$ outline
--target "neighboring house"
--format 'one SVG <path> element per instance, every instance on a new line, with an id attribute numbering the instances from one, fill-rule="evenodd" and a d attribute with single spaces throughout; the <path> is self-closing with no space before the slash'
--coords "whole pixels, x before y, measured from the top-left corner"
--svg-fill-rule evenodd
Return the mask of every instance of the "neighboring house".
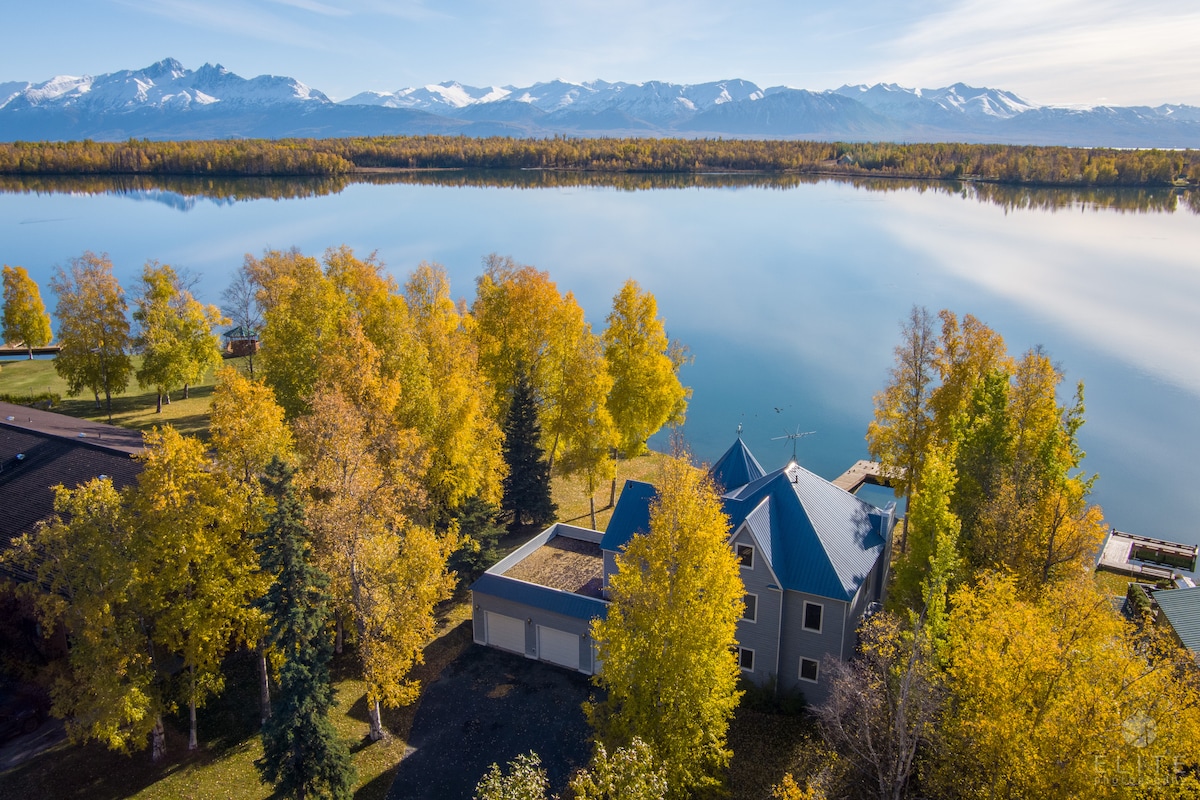
<path id="1" fill-rule="evenodd" d="M 15 539 L 33 530 L 37 523 L 53 514 L 54 486 L 61 485 L 72 488 L 102 475 L 110 477 L 118 488 L 133 484 L 143 465 L 132 456 L 143 449 L 141 432 L 7 403 L 0 403 L 0 551 L 7 551 Z M 12 569 L 0 572 L 0 578 L 9 577 L 22 582 L 32 577 Z"/>
<path id="2" fill-rule="evenodd" d="M 746 595 L 746 610 L 737 632 L 739 662 L 750 681 L 786 692 L 802 691 L 809 702 L 818 702 L 826 695 L 821 663 L 826 656 L 847 660 L 855 650 L 857 625 L 869 605 L 881 598 L 886 575 L 895 504 L 880 510 L 794 463 L 767 474 L 739 438 L 710 471 L 723 493 L 723 505 L 731 523 L 730 542 L 739 559 Z M 591 673 L 595 668 L 595 653 L 586 631 L 590 619 L 606 613 L 603 597 L 616 566 L 616 557 L 635 534 L 647 532 L 656 489 L 646 482 L 627 481 L 604 535 L 558 523 L 491 568 L 473 586 L 475 641 Z M 559 553 L 568 545 L 575 551 L 578 568 L 568 580 L 548 580 L 553 563 L 565 561 Z M 577 660 L 562 657 L 572 643 L 578 652 Z"/>
<path id="3" fill-rule="evenodd" d="M 72 488 L 100 476 L 109 476 L 118 488 L 134 483 L 143 463 L 131 457 L 143 449 L 141 432 L 88 421 L 37 409 L 0 402 L 0 553 L 7 552 L 19 537 L 34 530 L 37 524 L 54 514 L 54 486 L 61 485 Z M 10 581 L 21 583 L 31 580 L 33 575 L 13 565 L 0 565 L 0 613 L 4 614 L 5 635 L 49 656 L 66 652 L 65 634 L 60 630 L 47 642 L 27 600 L 7 591 L 5 585 Z"/>
<path id="4" fill-rule="evenodd" d="M 258 333 L 254 329 L 242 326 L 238 326 L 220 334 L 225 341 L 224 352 L 233 357 L 251 356 L 257 353 L 259 349 Z"/>

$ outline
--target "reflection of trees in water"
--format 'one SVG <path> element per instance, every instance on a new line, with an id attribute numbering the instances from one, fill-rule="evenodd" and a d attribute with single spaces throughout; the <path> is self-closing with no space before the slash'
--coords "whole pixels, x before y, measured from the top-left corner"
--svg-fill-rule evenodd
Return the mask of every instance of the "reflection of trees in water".
<path id="1" fill-rule="evenodd" d="M 295 199 L 338 193 L 351 184 L 528 189 L 599 187 L 628 191 L 686 189 L 731 189 L 746 188 L 788 190 L 803 186 L 835 181 L 873 192 L 917 191 L 946 195 L 1000 206 L 1007 210 L 1029 209 L 1051 211 L 1081 208 L 1110 209 L 1126 212 L 1173 212 L 1181 208 L 1200 214 L 1200 190 L 1163 187 L 1120 188 L 1106 187 L 1074 188 L 1029 186 L 975 181 L 950 181 L 741 172 L 683 173 L 592 172 L 555 170 L 448 170 L 377 171 L 329 177 L 266 178 L 138 176 L 0 176 L 0 192 L 43 194 L 105 194 L 126 195 L 161 202 L 184 211 L 195 205 L 186 198 L 228 202 L 264 199 Z"/>

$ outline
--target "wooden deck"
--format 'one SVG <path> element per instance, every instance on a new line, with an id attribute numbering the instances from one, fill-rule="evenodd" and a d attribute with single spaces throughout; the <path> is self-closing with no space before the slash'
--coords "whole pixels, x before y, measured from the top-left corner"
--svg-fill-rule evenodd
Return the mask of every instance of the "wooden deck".
<path id="1" fill-rule="evenodd" d="M 22 347 L 18 347 L 0 346 L 0 357 L 19 357 L 23 356 L 28 357 L 29 353 L 29 349 Z M 57 355 L 61 350 L 61 346 L 57 345 L 31 348 L 33 355 Z"/>
<path id="2" fill-rule="evenodd" d="M 1178 567 L 1194 572 L 1200 547 L 1123 532 L 1112 529 L 1097 559 L 1097 569 L 1103 569 L 1138 578 L 1160 579 L 1169 580 L 1173 578 Z"/>
<path id="3" fill-rule="evenodd" d="M 860 460 L 831 482 L 835 485 L 851 493 L 856 492 L 862 485 L 867 484 L 882 486 L 889 486 L 888 480 L 882 474 L 882 468 L 879 462 Z"/>

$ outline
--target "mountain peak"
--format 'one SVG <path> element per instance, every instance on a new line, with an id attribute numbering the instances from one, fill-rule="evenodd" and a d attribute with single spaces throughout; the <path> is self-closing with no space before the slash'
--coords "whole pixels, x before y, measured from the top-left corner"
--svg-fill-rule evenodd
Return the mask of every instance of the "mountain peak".
<path id="1" fill-rule="evenodd" d="M 0 140 L 59 138 L 121 139 L 147 135 L 159 138 L 396 135 L 435 133 L 487 136 L 541 137 L 559 134 L 575 136 L 731 136 L 755 138 L 820 138 L 843 141 L 974 141 L 1091 146 L 1196 147 L 1200 140 L 1200 109 L 1187 106 L 1075 109 L 1038 106 L 1011 92 L 957 82 L 938 88 L 907 88 L 894 83 L 850 85 L 820 92 L 782 86 L 761 87 L 738 77 L 688 85 L 650 79 L 639 83 L 592 80 L 581 83 L 560 79 L 520 86 L 472 86 L 453 80 L 384 92 L 364 92 L 337 103 L 292 77 L 264 75 L 246 79 L 217 64 L 207 63 L 193 72 L 171 57 L 144 68 L 86 77 L 59 76 L 40 83 L 0 83 Z"/>

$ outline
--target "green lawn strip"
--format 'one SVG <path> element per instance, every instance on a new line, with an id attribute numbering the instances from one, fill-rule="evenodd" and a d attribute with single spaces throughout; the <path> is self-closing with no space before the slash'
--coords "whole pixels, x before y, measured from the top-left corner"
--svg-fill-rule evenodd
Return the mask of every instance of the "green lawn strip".
<path id="1" fill-rule="evenodd" d="M 112 424 L 142 430 L 169 424 L 186 434 L 207 438 L 211 397 L 215 382 L 215 373 L 210 373 L 189 389 L 189 399 L 184 400 L 182 390 L 173 391 L 170 403 L 164 403 L 162 413 L 156 413 L 156 394 L 139 389 L 134 379 L 126 393 L 113 396 Z M 22 395 L 32 393 L 55 392 L 63 399 L 53 410 L 59 413 L 99 422 L 109 422 L 103 398 L 99 409 L 89 391 L 75 398 L 67 397 L 67 383 L 54 372 L 53 359 L 4 361 L 0 370 L 0 394 Z M 228 359 L 223 363 L 245 369 L 245 358 Z M 134 356 L 135 370 L 141 358 Z"/>

